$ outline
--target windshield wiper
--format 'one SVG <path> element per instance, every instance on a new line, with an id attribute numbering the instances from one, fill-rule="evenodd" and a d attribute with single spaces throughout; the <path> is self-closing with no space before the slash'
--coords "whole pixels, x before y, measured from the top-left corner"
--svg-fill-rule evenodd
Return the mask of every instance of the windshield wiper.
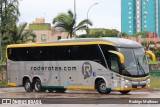
<path id="1" fill-rule="evenodd" d="M 143 68 L 138 59 L 137 57 L 137 61 L 139 68 L 138 66 L 139 70 L 138 68 L 138 74 L 140 69 L 141 73 L 142 71 L 144 75 L 146 74 Z"/>

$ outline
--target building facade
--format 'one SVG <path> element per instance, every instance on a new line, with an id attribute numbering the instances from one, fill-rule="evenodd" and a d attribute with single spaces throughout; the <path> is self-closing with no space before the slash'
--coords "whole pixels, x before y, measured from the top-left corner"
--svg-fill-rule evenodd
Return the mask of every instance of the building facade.
<path id="1" fill-rule="evenodd" d="M 56 29 L 52 28 L 50 23 L 45 23 L 45 19 L 43 18 L 38 18 L 35 20 L 36 21 L 30 24 L 29 25 L 28 29 L 33 31 L 34 34 L 35 32 L 36 38 L 36 42 L 48 42 L 50 41 L 62 39 L 66 39 L 68 35 L 68 33 L 66 32 L 62 32 L 58 29 Z"/>
<path id="2" fill-rule="evenodd" d="M 151 32 L 156 33 L 157 36 L 160 37 L 160 0 L 121 0 L 121 31 L 126 33 L 130 35 L 131 35 L 137 32 L 143 31 L 147 31 Z"/>

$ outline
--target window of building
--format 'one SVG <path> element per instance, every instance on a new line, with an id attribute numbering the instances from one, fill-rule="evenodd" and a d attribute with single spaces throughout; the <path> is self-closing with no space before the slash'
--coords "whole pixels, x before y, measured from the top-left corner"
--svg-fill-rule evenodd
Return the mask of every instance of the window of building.
<path id="1" fill-rule="evenodd" d="M 131 23 L 131 21 L 128 21 L 128 23 Z"/>
<path id="2" fill-rule="evenodd" d="M 147 25 L 144 25 L 144 28 L 147 28 Z"/>
<path id="3" fill-rule="evenodd" d="M 129 30 L 130 33 L 133 31 Z"/>
<path id="4" fill-rule="evenodd" d="M 128 12 L 130 14 L 133 12 Z"/>
<path id="5" fill-rule="evenodd" d="M 144 17 L 145 18 L 147 18 L 146 14 Z"/>
<path id="6" fill-rule="evenodd" d="M 46 34 L 42 34 L 41 37 L 41 42 L 46 42 Z"/>

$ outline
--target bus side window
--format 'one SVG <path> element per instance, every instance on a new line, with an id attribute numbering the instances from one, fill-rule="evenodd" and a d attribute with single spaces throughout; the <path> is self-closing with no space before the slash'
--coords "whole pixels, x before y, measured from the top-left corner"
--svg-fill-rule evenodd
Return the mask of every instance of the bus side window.
<path id="1" fill-rule="evenodd" d="M 110 56 L 110 68 L 111 70 L 116 72 L 119 73 L 119 71 L 118 60 L 116 56 Z"/>

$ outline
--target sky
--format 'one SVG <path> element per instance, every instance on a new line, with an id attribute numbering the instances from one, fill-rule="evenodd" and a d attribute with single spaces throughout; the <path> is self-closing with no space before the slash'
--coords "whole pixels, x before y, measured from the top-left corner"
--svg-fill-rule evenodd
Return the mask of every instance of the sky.
<path id="1" fill-rule="evenodd" d="M 91 6 L 93 7 L 91 7 L 88 14 L 88 18 L 93 22 L 93 26 L 90 28 L 99 28 L 116 29 L 120 31 L 121 29 L 121 0 L 75 0 L 76 2 L 76 6 L 77 22 L 79 22 L 84 19 L 87 19 L 87 12 L 90 6 Z M 19 9 L 21 14 L 19 18 L 19 23 L 25 22 L 30 23 L 32 23 L 35 19 L 36 18 L 45 18 L 45 22 L 48 23 L 52 23 L 53 19 L 60 13 L 63 12 L 67 12 L 69 9 L 73 11 L 74 13 L 74 0 L 21 0 L 20 3 Z M 98 4 L 93 6 L 92 5 L 96 3 L 98 3 Z"/>

